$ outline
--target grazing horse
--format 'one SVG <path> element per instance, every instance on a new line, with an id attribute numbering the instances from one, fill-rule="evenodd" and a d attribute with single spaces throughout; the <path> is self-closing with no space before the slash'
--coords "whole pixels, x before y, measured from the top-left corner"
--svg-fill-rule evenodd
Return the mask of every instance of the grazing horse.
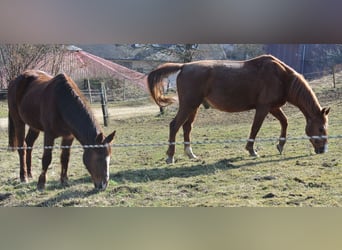
<path id="1" fill-rule="evenodd" d="M 31 169 L 31 159 L 32 147 L 40 132 L 44 131 L 44 149 L 42 161 L 42 171 L 39 177 L 37 187 L 40 191 L 45 188 L 47 170 L 52 158 L 52 148 L 54 141 L 57 137 L 62 137 L 61 170 L 60 180 L 62 185 L 66 185 L 68 179 L 67 172 L 70 153 L 70 148 L 75 137 L 82 145 L 94 145 L 98 147 L 94 148 L 84 147 L 83 161 L 91 176 L 96 189 L 104 190 L 107 186 L 109 178 L 109 164 L 111 151 L 110 142 L 114 139 L 115 131 L 106 137 L 104 136 L 102 131 L 88 105 L 86 100 L 75 83 L 63 73 L 53 77 L 41 71 L 35 70 L 28 70 L 9 83 L 8 90 L 9 124 L 9 147 L 13 149 L 17 147 L 20 161 L 20 180 L 27 183 L 28 177 L 32 178 Z M 29 126 L 27 134 L 25 139 L 25 123 Z"/>
<path id="2" fill-rule="evenodd" d="M 204 101 L 214 108 L 227 112 L 240 112 L 255 109 L 255 115 L 246 148 L 251 156 L 258 156 L 254 148 L 254 142 L 257 134 L 267 114 L 271 114 L 281 123 L 281 132 L 277 148 L 281 154 L 286 140 L 287 119 L 281 108 L 287 101 L 299 108 L 306 118 L 306 133 L 309 137 L 316 153 L 324 153 L 327 149 L 327 137 L 328 115 L 330 108 L 321 108 L 316 96 L 304 78 L 290 67 L 278 59 L 270 55 L 264 55 L 253 59 L 244 61 L 208 60 L 186 63 L 166 63 L 149 73 L 147 80 L 149 89 L 152 97 L 157 104 L 162 107 L 173 103 L 175 99 L 163 95 L 163 79 L 167 76 L 178 71 L 177 82 L 177 91 L 179 99 L 179 109 L 177 114 L 170 124 L 169 145 L 167 163 L 174 163 L 175 143 L 176 134 L 181 126 L 183 126 L 184 136 L 184 144 L 185 153 L 191 158 L 196 158 L 190 145 L 190 134 L 193 122 L 199 106 Z"/>

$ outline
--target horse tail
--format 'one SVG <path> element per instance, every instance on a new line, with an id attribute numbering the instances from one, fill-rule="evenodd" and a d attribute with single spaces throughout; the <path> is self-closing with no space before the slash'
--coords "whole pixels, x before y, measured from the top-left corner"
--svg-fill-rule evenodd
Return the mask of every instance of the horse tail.
<path id="1" fill-rule="evenodd" d="M 160 107 L 164 107 L 169 105 L 175 102 L 175 99 L 171 97 L 168 97 L 164 95 L 164 86 L 163 79 L 171 74 L 176 72 L 182 69 L 183 65 L 184 64 L 178 63 L 166 63 L 149 73 L 147 80 L 149 90 L 152 97 L 158 106 L 159 105 Z"/>
<path id="2" fill-rule="evenodd" d="M 8 112 L 8 133 L 9 149 L 10 151 L 14 151 L 14 147 L 17 147 L 17 139 L 15 129 L 14 123 L 12 118 L 10 114 L 10 112 Z"/>

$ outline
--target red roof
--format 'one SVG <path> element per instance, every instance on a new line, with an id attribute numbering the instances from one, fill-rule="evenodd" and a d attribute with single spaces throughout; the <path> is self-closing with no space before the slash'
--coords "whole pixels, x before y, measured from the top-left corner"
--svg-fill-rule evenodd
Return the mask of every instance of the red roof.
<path id="1" fill-rule="evenodd" d="M 60 73 L 64 73 L 70 76 L 73 80 L 78 81 L 83 81 L 84 79 L 99 78 L 112 78 L 117 79 L 124 80 L 135 85 L 140 87 L 145 90 L 147 90 L 145 76 L 145 74 L 135 71 L 110 61 L 86 52 L 81 50 L 67 50 L 62 56 L 61 64 L 57 66 L 60 68 L 57 70 L 52 70 L 53 62 L 56 59 L 51 56 L 48 56 L 38 64 L 35 68 L 46 72 L 51 74 L 54 71 Z M 5 81 L 4 74 L 0 74 L 0 76 L 4 79 L 0 79 L 1 88 L 6 88 L 8 83 Z"/>
<path id="2" fill-rule="evenodd" d="M 106 78 L 111 77 L 116 79 L 125 80 L 145 89 L 146 89 L 145 80 L 145 74 L 138 72 L 115 63 L 84 51 L 68 51 L 64 57 L 60 71 L 65 73 L 69 75 L 72 79 L 76 80 L 81 80 L 89 78 Z"/>

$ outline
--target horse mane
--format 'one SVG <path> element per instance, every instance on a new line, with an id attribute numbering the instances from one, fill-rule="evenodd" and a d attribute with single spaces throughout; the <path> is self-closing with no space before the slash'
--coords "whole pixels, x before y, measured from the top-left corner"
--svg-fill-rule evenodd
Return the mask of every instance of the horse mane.
<path id="1" fill-rule="evenodd" d="M 317 114 L 321 109 L 321 107 L 317 98 L 317 97 L 308 83 L 302 75 L 294 71 L 294 77 L 291 83 L 289 88 L 288 95 L 289 102 L 295 105 L 300 108 L 301 111 L 305 114 Z"/>
<path id="2" fill-rule="evenodd" d="M 100 127 L 97 122 L 90 108 L 86 99 L 79 89 L 74 81 L 70 78 L 64 74 L 59 74 L 51 80 L 55 82 L 56 99 L 58 110 L 63 119 L 68 125 L 75 136 L 82 144 L 89 143 L 95 143 L 95 139 L 98 134 L 102 132 Z"/>
<path id="3" fill-rule="evenodd" d="M 306 116 L 309 114 L 315 114 L 322 109 L 317 98 L 311 87 L 303 76 L 297 72 L 291 67 L 277 58 L 271 55 L 260 56 L 266 58 L 267 58 L 273 61 L 273 63 L 278 64 L 278 68 L 284 68 L 278 72 L 285 72 L 283 80 L 288 86 L 288 101 L 299 108 L 304 114 Z"/>

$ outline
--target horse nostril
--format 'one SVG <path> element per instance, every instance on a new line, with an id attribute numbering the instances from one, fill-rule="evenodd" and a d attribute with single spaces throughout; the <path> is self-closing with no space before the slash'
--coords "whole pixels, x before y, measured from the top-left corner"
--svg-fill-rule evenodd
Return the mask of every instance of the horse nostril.
<path id="1" fill-rule="evenodd" d="M 325 147 L 317 149 L 315 151 L 316 154 L 321 154 L 326 152 L 327 151 Z"/>
<path id="2" fill-rule="evenodd" d="M 100 184 L 102 184 L 101 187 L 102 190 L 104 191 L 107 187 L 108 182 L 106 181 L 104 181 Z"/>
<path id="3" fill-rule="evenodd" d="M 95 187 L 95 189 L 102 191 L 103 191 L 107 188 L 107 184 L 109 184 L 105 181 L 100 182 L 102 183 L 94 183 Z"/>

